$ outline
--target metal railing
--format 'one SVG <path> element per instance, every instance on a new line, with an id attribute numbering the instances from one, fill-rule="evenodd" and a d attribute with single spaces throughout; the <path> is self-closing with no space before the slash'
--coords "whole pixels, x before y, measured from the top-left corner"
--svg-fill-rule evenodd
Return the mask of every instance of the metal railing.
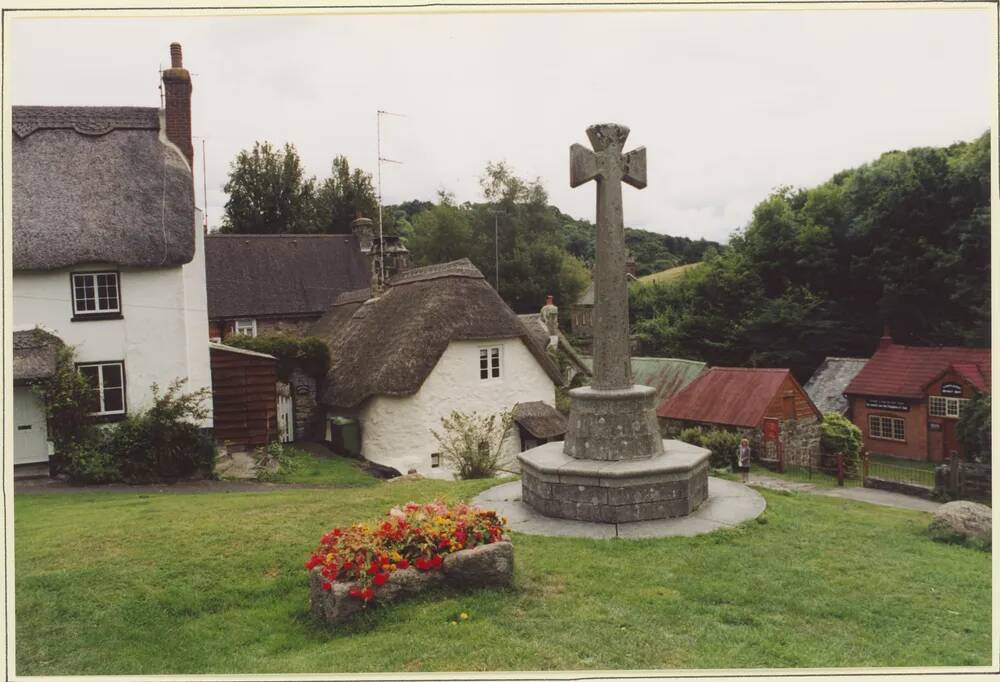
<path id="1" fill-rule="evenodd" d="M 868 458 L 865 463 L 865 478 L 872 478 L 912 485 L 920 486 L 932 489 L 935 487 L 935 471 L 921 468 L 895 465 Z"/>

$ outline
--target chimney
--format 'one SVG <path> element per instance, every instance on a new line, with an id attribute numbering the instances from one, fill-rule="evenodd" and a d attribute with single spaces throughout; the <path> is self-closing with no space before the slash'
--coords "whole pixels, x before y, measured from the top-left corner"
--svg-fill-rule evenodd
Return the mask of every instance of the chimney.
<path id="1" fill-rule="evenodd" d="M 626 274 L 635 278 L 637 270 L 637 266 L 636 261 L 632 253 L 630 251 L 627 253 L 626 266 Z"/>
<path id="2" fill-rule="evenodd" d="M 164 70 L 162 76 L 164 88 L 166 137 L 182 151 L 193 170 L 193 151 L 191 125 L 191 96 L 192 86 L 189 72 L 183 68 L 181 44 L 172 42 L 170 46 L 171 60 L 171 68 Z"/>
<path id="3" fill-rule="evenodd" d="M 373 251 L 373 244 L 375 240 L 375 234 L 374 225 L 372 220 L 363 216 L 362 212 L 357 212 L 356 217 L 351 223 L 351 231 L 358 239 L 362 252 L 367 254 Z"/>
<path id="4" fill-rule="evenodd" d="M 890 330 L 889 324 L 885 322 L 883 329 L 883 334 L 879 341 L 878 350 L 883 350 L 893 345 L 893 341 Z"/>

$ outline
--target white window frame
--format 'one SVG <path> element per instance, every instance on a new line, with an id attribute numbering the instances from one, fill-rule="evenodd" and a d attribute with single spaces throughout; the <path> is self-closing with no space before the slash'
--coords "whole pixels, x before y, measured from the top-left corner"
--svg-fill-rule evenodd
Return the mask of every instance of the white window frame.
<path id="1" fill-rule="evenodd" d="M 234 320 L 234 333 L 237 334 L 253 337 L 257 337 L 257 324 L 256 319 L 248 318 L 243 318 Z M 249 321 L 249 325 L 245 324 Z"/>
<path id="2" fill-rule="evenodd" d="M 905 424 L 905 420 L 901 418 L 884 415 L 870 414 L 868 417 L 868 437 L 873 439 L 897 442 L 906 442 Z M 902 433 L 902 437 L 896 437 L 896 427 L 898 424 Z M 889 435 L 885 434 L 888 429 Z"/>
<path id="3" fill-rule="evenodd" d="M 963 406 L 969 399 L 956 398 L 941 396 L 929 396 L 928 407 L 928 414 L 933 417 L 952 419 L 956 419 L 960 418 Z"/>
<path id="4" fill-rule="evenodd" d="M 96 391 L 98 395 L 98 404 L 100 408 L 98 411 L 89 413 L 93 416 L 122 415 L 126 414 L 127 410 L 125 387 L 125 375 L 124 364 L 121 360 L 112 362 L 82 363 L 77 365 L 77 372 L 88 367 L 97 367 L 98 387 L 91 389 Z M 117 387 L 121 394 L 121 404 L 122 406 L 120 410 L 104 410 L 105 406 L 104 367 L 115 366 L 119 368 L 121 380 L 121 386 Z M 113 390 L 114 386 L 106 390 Z"/>
<path id="5" fill-rule="evenodd" d="M 121 286 L 119 273 L 114 271 L 105 271 L 101 272 L 72 273 L 71 280 L 71 293 L 74 316 L 85 316 L 121 313 Z M 113 278 L 114 284 L 116 305 L 114 307 L 108 306 L 101 308 L 101 299 L 99 295 L 97 278 L 101 276 Z M 85 288 L 89 286 L 93 294 L 93 300 L 96 307 L 92 310 L 81 308 L 79 304 L 85 299 L 78 299 L 77 295 L 78 281 Z"/>
<path id="6" fill-rule="evenodd" d="M 483 381 L 492 381 L 502 379 L 503 375 L 503 357 L 502 346 L 485 346 L 479 348 L 479 378 Z"/>

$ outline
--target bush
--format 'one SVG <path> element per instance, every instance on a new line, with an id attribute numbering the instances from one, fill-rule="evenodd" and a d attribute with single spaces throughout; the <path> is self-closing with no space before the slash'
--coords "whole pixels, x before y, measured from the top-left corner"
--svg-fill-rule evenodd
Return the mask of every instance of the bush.
<path id="1" fill-rule="evenodd" d="M 456 475 L 462 479 L 490 478 L 495 475 L 501 464 L 503 443 L 513 424 L 513 412 L 508 410 L 493 415 L 481 416 L 474 412 L 468 414 L 454 411 L 447 417 L 442 417 L 443 435 L 431 430 L 440 445 L 442 459 L 456 470 Z"/>
<path id="2" fill-rule="evenodd" d="M 848 471 L 854 470 L 860 463 L 862 448 L 862 437 L 861 430 L 845 417 L 835 412 L 824 413 L 821 429 L 820 445 L 825 454 L 829 455 L 844 454 L 845 464 Z"/>
<path id="3" fill-rule="evenodd" d="M 191 421 L 204 418 L 208 412 L 201 404 L 208 393 L 207 389 L 185 394 L 179 393 L 184 380 L 177 380 L 161 395 L 156 384 L 152 386 L 153 404 L 148 410 L 135 414 L 108 430 L 105 447 L 120 469 L 122 479 L 131 482 L 150 482 L 185 478 L 197 474 L 205 476 L 210 475 L 214 467 L 215 451 L 213 440 Z"/>
<path id="4" fill-rule="evenodd" d="M 93 419 L 90 414 L 94 397 L 94 391 L 84 376 L 76 369 L 74 348 L 64 346 L 58 350 L 55 370 L 52 376 L 35 385 L 34 389 L 42 399 L 46 412 L 49 437 L 55 447 L 57 459 L 73 450 L 79 444 L 89 444 L 98 436 Z"/>
<path id="5" fill-rule="evenodd" d="M 967 460 L 980 463 L 989 463 L 991 459 L 991 400 L 989 395 L 981 394 L 964 404 L 956 427 L 957 433 Z"/>
<path id="6" fill-rule="evenodd" d="M 739 433 L 722 429 L 704 429 L 700 427 L 684 428 L 677 437 L 682 441 L 711 450 L 710 464 L 714 468 L 732 467 L 735 462 L 737 451 L 742 437 Z"/>
<path id="7" fill-rule="evenodd" d="M 109 451 L 106 446 L 106 440 L 103 433 L 98 432 L 86 440 L 75 443 L 64 451 L 59 461 L 59 470 L 66 475 L 72 484 L 102 483 L 114 482 L 121 480 L 121 473 L 117 460 Z"/>
<path id="8" fill-rule="evenodd" d="M 322 377 L 326 375 L 330 365 L 329 349 L 322 339 L 315 337 L 299 337 L 284 333 L 273 333 L 253 337 L 242 335 L 233 335 L 227 338 L 225 343 L 231 346 L 263 353 L 274 356 L 277 360 L 277 375 L 283 380 L 287 380 L 294 369 L 299 366 L 305 373 L 315 377 Z"/>

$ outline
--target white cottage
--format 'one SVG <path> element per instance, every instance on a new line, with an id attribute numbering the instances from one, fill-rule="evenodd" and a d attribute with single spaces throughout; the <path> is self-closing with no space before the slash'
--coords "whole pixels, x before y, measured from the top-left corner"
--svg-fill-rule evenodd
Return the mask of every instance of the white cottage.
<path id="1" fill-rule="evenodd" d="M 29 384 L 51 374 L 55 348 L 61 343 L 74 347 L 79 369 L 93 382 L 97 419 L 110 422 L 149 405 L 152 383 L 164 388 L 177 378 L 187 379 L 186 392 L 210 387 L 205 271 L 200 211 L 194 205 L 190 116 L 191 88 L 189 72 L 182 67 L 181 45 L 171 44 L 172 68 L 163 71 L 165 107 L 13 107 L 13 276 L 15 464 L 43 462 L 50 456 L 43 408 Z M 211 427 L 210 417 L 201 426 Z"/>
<path id="2" fill-rule="evenodd" d="M 563 418 L 554 410 L 555 385 L 562 382 L 559 369 L 518 318 L 467 259 L 411 270 L 391 279 L 385 293 L 370 299 L 368 289 L 343 295 L 310 331 L 330 344 L 332 363 L 320 398 L 330 416 L 353 416 L 360 423 L 362 455 L 371 461 L 405 473 L 412 469 L 426 476 L 451 477 L 452 473 L 438 455 L 438 443 L 430 430 L 440 430 L 442 418 L 456 410 L 491 415 L 519 404 L 532 403 L 531 418 L 558 422 Z M 505 442 L 504 453 L 510 463 L 523 444 L 515 427 Z"/>

